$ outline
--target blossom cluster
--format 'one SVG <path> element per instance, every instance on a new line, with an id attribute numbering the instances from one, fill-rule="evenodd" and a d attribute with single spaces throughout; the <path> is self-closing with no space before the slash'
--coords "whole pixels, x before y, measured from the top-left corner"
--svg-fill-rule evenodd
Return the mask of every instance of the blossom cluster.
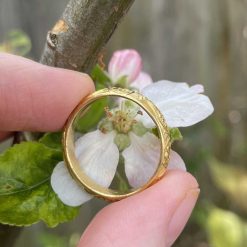
<path id="1" fill-rule="evenodd" d="M 86 133 L 75 142 L 75 153 L 81 167 L 86 174 L 101 186 L 106 187 L 110 186 L 116 173 L 121 154 L 124 160 L 124 167 L 126 176 L 131 187 L 136 188 L 144 184 L 151 178 L 155 171 L 159 160 L 160 150 L 160 139 L 151 131 L 155 128 L 154 121 L 144 113 L 139 114 L 140 109 L 129 102 L 125 101 L 119 101 L 119 106 L 112 109 L 106 109 L 106 116 L 98 125 L 96 130 Z M 169 127 L 170 128 L 185 127 L 193 125 L 208 117 L 213 111 L 213 107 L 208 97 L 203 94 L 204 90 L 203 86 L 199 84 L 191 86 L 183 82 L 178 83 L 165 80 L 154 82 L 149 74 L 142 71 L 142 59 L 136 50 L 122 50 L 115 52 L 110 60 L 107 73 L 112 86 L 121 86 L 134 89 L 138 91 L 145 96 L 155 104 L 163 115 Z M 85 190 L 76 183 L 70 175 L 63 161 L 58 163 L 53 172 L 51 178 L 51 183 L 52 187 L 62 202 L 70 206 L 78 206 L 91 199 L 92 195 L 88 194 Z M 168 169 L 179 169 L 186 170 L 185 164 L 179 154 L 171 150 Z"/>

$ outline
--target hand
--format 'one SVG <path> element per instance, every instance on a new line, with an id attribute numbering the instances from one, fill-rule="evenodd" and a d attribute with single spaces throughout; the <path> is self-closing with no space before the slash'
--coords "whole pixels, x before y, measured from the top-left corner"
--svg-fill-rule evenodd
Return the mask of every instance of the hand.
<path id="1" fill-rule="evenodd" d="M 121 201 L 111 204 L 100 211 L 91 222 L 80 240 L 79 247 L 94 247 L 98 246 L 103 247 L 120 247 L 124 246 L 135 247 L 164 247 L 171 246 L 179 235 L 184 227 L 196 202 L 199 192 L 198 185 L 195 179 L 188 173 L 177 170 L 168 171 L 164 179 L 143 192 Z M 14 131 L 56 131 L 62 128 L 68 116 L 81 99 L 90 93 L 95 89 L 92 81 L 88 75 L 77 72 L 45 66 L 20 57 L 6 54 L 0 54 L 0 139 L 4 139 Z"/>

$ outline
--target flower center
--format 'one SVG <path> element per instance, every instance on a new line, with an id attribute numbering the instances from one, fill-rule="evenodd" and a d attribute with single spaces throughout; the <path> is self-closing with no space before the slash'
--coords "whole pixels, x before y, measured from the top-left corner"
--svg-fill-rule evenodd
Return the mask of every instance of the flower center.
<path id="1" fill-rule="evenodd" d="M 106 107 L 105 110 L 108 121 L 110 121 L 112 124 L 113 129 L 114 129 L 119 133 L 127 134 L 132 128 L 133 124 L 137 123 L 138 122 L 134 119 L 133 114 L 130 110 L 126 111 L 122 109 L 115 110 L 112 112 L 110 111 L 108 107 Z"/>
<path id="2" fill-rule="evenodd" d="M 141 136 L 147 132 L 148 131 L 149 131 L 142 123 L 142 122 L 136 119 L 137 115 L 143 115 L 143 112 L 141 111 L 139 106 L 130 101 L 122 101 L 119 107 L 117 108 L 113 108 L 111 111 L 108 106 L 104 108 L 105 113 L 106 117 L 102 119 L 98 126 L 98 129 L 102 131 L 103 133 L 107 133 L 112 131 L 115 130 L 117 134 L 121 134 L 128 135 L 129 132 L 132 131 L 139 136 Z"/>

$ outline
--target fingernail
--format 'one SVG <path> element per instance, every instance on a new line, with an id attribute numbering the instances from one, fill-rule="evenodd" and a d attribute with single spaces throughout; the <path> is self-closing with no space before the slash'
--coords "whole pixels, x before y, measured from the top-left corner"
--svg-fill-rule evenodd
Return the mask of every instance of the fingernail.
<path id="1" fill-rule="evenodd" d="M 199 192 L 200 194 L 200 189 L 196 188 L 198 189 L 192 189 L 187 192 L 184 198 L 180 203 L 175 211 L 174 215 L 173 215 L 169 224 L 167 236 L 168 240 L 167 241 L 167 245 L 168 247 L 172 245 L 175 241 L 182 231 L 189 218 L 198 198 Z"/>

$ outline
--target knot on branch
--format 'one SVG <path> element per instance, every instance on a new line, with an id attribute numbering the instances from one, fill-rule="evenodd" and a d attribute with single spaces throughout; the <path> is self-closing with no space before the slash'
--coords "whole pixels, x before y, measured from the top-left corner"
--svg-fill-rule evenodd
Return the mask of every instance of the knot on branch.
<path id="1" fill-rule="evenodd" d="M 58 35 L 61 33 L 67 32 L 69 28 L 68 24 L 63 20 L 59 20 L 55 25 L 52 30 L 48 32 L 47 37 L 47 44 L 53 49 L 55 49 L 58 43 Z"/>

